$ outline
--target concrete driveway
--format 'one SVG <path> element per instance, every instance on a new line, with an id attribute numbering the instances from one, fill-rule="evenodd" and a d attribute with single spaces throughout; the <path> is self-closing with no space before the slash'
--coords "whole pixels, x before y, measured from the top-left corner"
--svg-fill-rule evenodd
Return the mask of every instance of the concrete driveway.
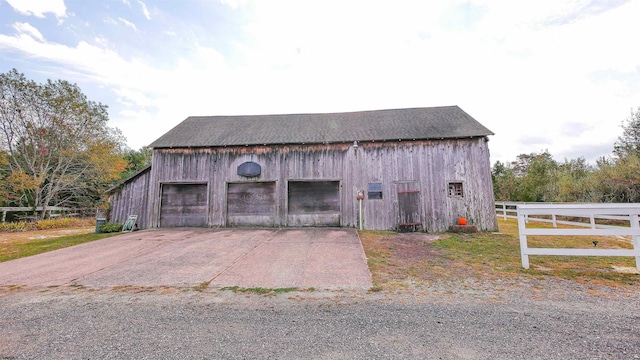
<path id="1" fill-rule="evenodd" d="M 371 278 L 362 246 L 356 231 L 352 229 L 222 229 L 182 228 L 178 229 L 157 229 L 134 232 L 16 260 L 0 263 L 0 284 L 10 284 L 32 286 L 55 286 L 75 284 L 93 287 L 111 286 L 192 286 L 210 282 L 210 286 L 231 286 L 276 288 L 280 287 L 317 288 L 371 288 Z"/>

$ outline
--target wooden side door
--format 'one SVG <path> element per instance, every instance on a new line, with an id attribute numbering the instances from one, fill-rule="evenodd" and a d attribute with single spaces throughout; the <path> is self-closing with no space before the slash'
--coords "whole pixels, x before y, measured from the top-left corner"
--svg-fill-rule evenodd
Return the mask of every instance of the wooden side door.
<path id="1" fill-rule="evenodd" d="M 420 209 L 420 190 L 418 182 L 404 182 L 396 184 L 397 192 L 398 226 L 398 230 L 403 231 L 409 230 L 414 231 L 418 230 L 422 227 Z"/>

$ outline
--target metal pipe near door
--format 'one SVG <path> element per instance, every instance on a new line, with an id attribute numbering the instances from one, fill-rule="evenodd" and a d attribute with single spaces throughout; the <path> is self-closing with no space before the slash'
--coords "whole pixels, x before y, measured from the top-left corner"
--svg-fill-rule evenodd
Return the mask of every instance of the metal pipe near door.
<path id="1" fill-rule="evenodd" d="M 359 230 L 363 230 L 362 210 L 362 202 L 364 198 L 364 190 L 357 190 L 356 193 L 356 197 L 359 203 L 359 217 L 358 215 L 359 221 Z"/>
<path id="2" fill-rule="evenodd" d="M 359 230 L 363 230 L 362 210 L 362 199 L 358 199 L 359 203 Z"/>

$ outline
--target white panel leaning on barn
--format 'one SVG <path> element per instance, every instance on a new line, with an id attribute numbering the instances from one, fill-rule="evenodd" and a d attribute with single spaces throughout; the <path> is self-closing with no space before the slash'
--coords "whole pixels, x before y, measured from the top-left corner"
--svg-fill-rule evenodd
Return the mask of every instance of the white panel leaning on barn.
<path id="1" fill-rule="evenodd" d="M 552 255 L 575 256 L 634 256 L 636 261 L 636 267 L 640 272 L 640 227 L 639 222 L 640 204 L 524 204 L 517 207 L 517 211 L 522 263 L 523 268 L 529 269 L 529 255 Z M 527 241 L 527 235 L 540 235 L 544 236 L 555 235 L 610 236 L 632 236 L 634 249 L 572 249 L 550 248 L 528 248 Z M 526 228 L 526 218 L 532 215 L 546 215 L 582 217 L 591 219 L 598 218 L 610 219 L 614 216 L 619 219 L 624 219 L 629 221 L 631 227 L 611 226 L 604 228 L 578 229 L 556 229 Z"/>

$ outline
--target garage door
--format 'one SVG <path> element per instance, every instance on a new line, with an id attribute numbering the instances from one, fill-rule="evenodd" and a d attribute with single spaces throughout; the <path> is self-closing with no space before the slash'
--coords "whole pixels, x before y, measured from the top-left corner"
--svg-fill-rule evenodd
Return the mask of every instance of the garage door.
<path id="1" fill-rule="evenodd" d="M 162 184 L 162 190 L 160 220 L 160 227 L 202 227 L 207 226 L 207 184 Z"/>
<path id="2" fill-rule="evenodd" d="M 251 183 L 229 183 L 227 189 L 227 226 L 274 226 L 276 223 L 276 182 L 253 182 Z"/>
<path id="3" fill-rule="evenodd" d="M 289 226 L 340 226 L 340 210 L 339 181 L 290 181 L 288 184 L 288 213 L 287 218 Z"/>

